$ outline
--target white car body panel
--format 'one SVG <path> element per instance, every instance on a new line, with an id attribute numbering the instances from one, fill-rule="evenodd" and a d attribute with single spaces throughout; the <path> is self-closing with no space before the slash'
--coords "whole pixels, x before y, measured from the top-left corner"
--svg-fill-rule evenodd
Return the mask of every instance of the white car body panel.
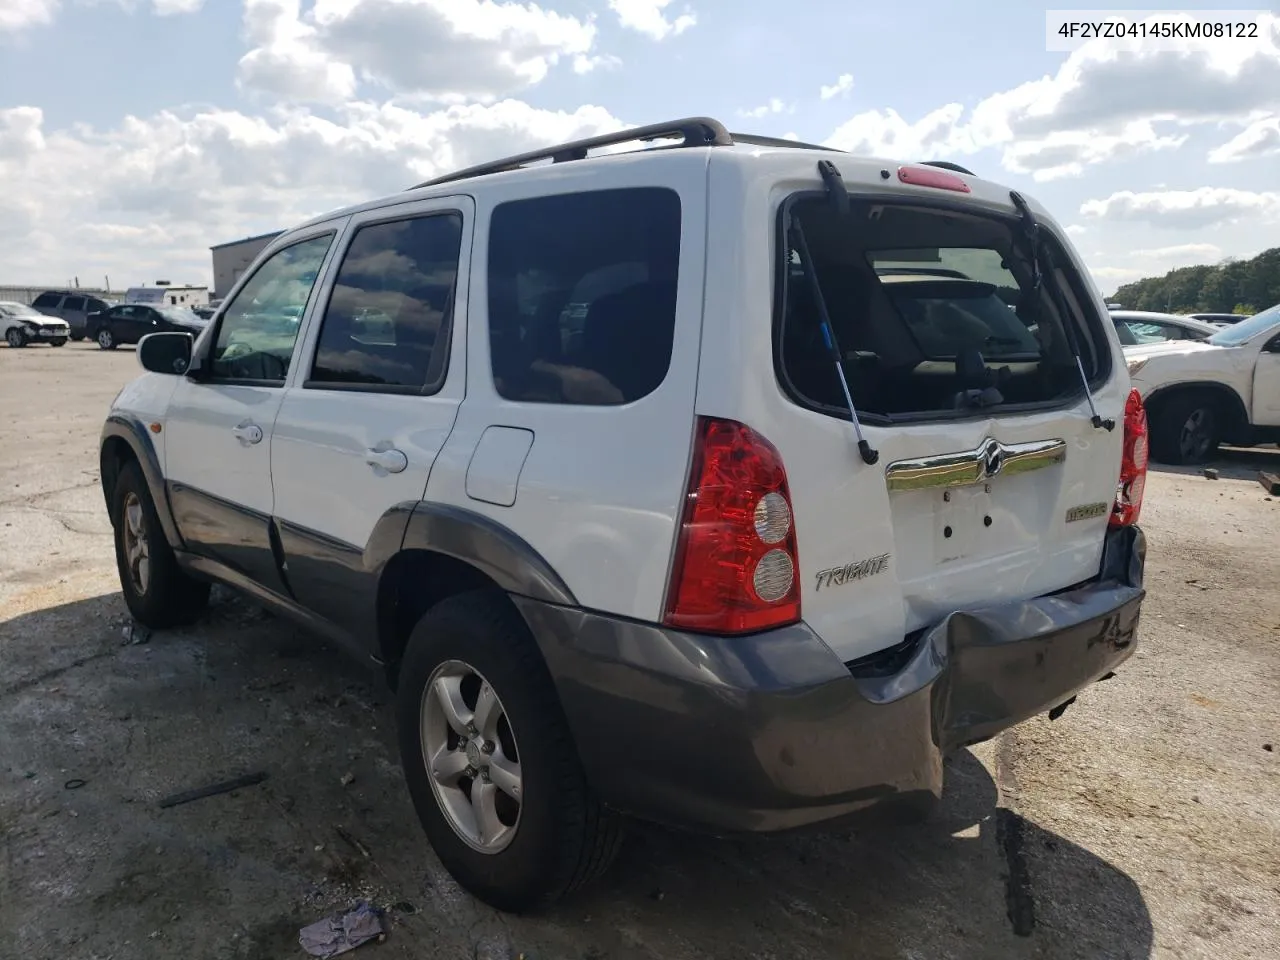
<path id="1" fill-rule="evenodd" d="M 487 296 L 473 297 L 468 310 L 468 390 L 452 433 L 430 477 L 426 499 L 479 513 L 501 524 L 535 547 L 584 607 L 651 622 L 661 619 L 691 450 L 694 395 L 698 369 L 706 245 L 706 152 L 680 149 L 658 163 L 637 154 L 601 158 L 571 178 L 574 190 L 650 186 L 674 189 L 681 199 L 681 241 L 673 350 L 667 377 L 653 393 L 623 407 L 513 403 L 496 392 L 491 371 Z M 532 432 L 534 439 L 525 457 L 484 455 L 479 466 L 504 462 L 518 477 L 515 503 L 509 507 L 467 495 L 468 473 L 481 438 L 492 425 Z M 496 176 L 477 197 L 475 250 L 487 251 L 489 217 L 494 207 L 503 201 L 547 195 L 562 172 L 549 168 L 535 176 Z M 487 290 L 487 257 L 482 253 L 472 260 L 472 289 Z M 485 488 L 517 480 L 486 475 Z M 525 439 L 513 433 L 504 441 L 522 446 Z"/>
<path id="2" fill-rule="evenodd" d="M 452 338 L 448 375 L 440 391 L 429 396 L 306 388 L 303 384 L 315 353 L 322 318 L 346 250 L 359 227 L 393 218 L 420 216 L 456 210 L 464 215 L 454 323 L 465 322 L 468 309 L 468 275 L 475 206 L 469 197 L 454 197 L 382 207 L 349 218 L 319 282 L 305 330 L 300 334 L 283 399 L 271 437 L 271 473 L 276 501 L 275 515 L 280 521 L 327 537 L 357 552 L 364 549 L 381 515 L 396 504 L 421 501 L 435 459 L 453 427 L 455 417 L 466 391 L 466 338 L 459 333 Z M 397 473 L 367 462 L 370 454 L 395 450 L 405 454 L 406 466 Z"/>
<path id="3" fill-rule="evenodd" d="M 465 192 L 474 199 L 467 297 L 459 302 L 447 395 L 436 398 L 344 394 L 308 398 L 298 389 L 316 340 L 317 312 L 345 239 L 336 239 L 303 320 L 286 388 L 200 386 L 178 378 L 166 419 L 168 478 L 359 547 L 376 517 L 392 503 L 417 497 L 481 514 L 528 542 L 563 580 L 582 607 L 645 622 L 661 620 L 685 493 L 695 414 L 741 420 L 778 447 L 789 477 L 797 532 L 804 619 L 842 659 L 851 660 L 890 646 L 957 609 L 1042 595 L 1096 576 L 1117 480 L 1129 377 L 1103 301 L 1062 229 L 1034 200 L 1030 207 L 1067 253 L 1104 326 L 1113 374 L 1092 396 L 1099 414 L 1117 421 L 1114 431 L 1093 428 L 1085 398 L 1067 409 L 864 429 L 882 459 L 873 467 L 861 462 L 849 422 L 807 410 L 785 397 L 775 377 L 772 341 L 776 229 L 779 206 L 793 192 L 821 188 L 815 161 L 835 161 L 851 191 L 939 199 L 941 191 L 881 179 L 890 163 L 810 150 L 736 147 L 631 153 L 486 177 L 482 187 L 454 184 L 421 189 L 341 212 L 347 218 Z M 488 331 L 487 258 L 490 214 L 503 201 L 560 192 L 640 186 L 668 187 L 679 193 L 682 207 L 679 285 L 672 357 L 666 380 L 651 394 L 623 407 L 514 403 L 499 397 L 492 379 Z M 1061 439 L 1067 448 L 1063 462 L 1024 476 L 995 476 L 989 488 L 889 493 L 884 470 L 896 461 L 973 450 L 990 437 L 1007 444 Z M 383 441 L 413 453 L 414 468 L 392 478 L 376 477 L 362 459 L 364 450 Z M 980 211 L 1013 213 L 1007 188 L 971 178 L 972 194 L 941 196 Z M 815 584 L 819 571 L 887 556 L 883 573 L 820 591 Z M 247 448 L 229 432 L 250 415 L 272 438 Z M 259 264 L 275 250 L 336 222 L 331 216 L 281 237 L 260 255 Z M 1106 505 L 1093 518 L 1067 523 L 1071 507 Z"/>
<path id="4" fill-rule="evenodd" d="M 861 461 L 851 423 L 801 408 L 784 395 L 774 374 L 772 327 L 778 210 L 792 192 L 820 188 L 815 161 L 828 158 L 837 165 L 850 193 L 913 194 L 936 201 L 942 191 L 881 180 L 880 171 L 894 165 L 840 155 L 765 148 L 754 162 L 744 163 L 741 156 L 717 153 L 711 163 L 709 236 L 724 239 L 708 245 L 708 276 L 697 414 L 740 419 L 769 439 L 781 452 L 790 483 L 798 541 L 803 618 L 841 658 L 849 661 L 899 642 L 908 634 L 962 607 L 1033 597 L 1082 581 L 1096 573 L 1119 469 L 1122 431 L 1094 429 L 1085 399 L 1065 410 L 891 427 L 863 426 L 865 437 L 880 453 L 880 462 L 870 466 Z M 1007 444 L 1062 438 L 1068 447 L 1065 463 L 1019 477 L 995 477 L 989 495 L 981 487 L 956 489 L 948 502 L 940 490 L 888 493 L 884 469 L 895 461 L 976 449 L 988 436 Z M 1088 284 L 1112 352 L 1112 377 L 1093 397 L 1100 414 L 1121 423 L 1129 385 L 1119 344 L 1099 292 Z M 884 572 L 818 590 L 817 573 L 888 555 Z M 1005 187 L 969 180 L 974 191 L 962 201 L 1007 214 L 1014 211 Z M 1089 276 L 1062 231 L 1041 207 L 1031 204 L 1044 229 L 1052 231 L 1085 279 Z M 1107 503 L 1107 514 L 1066 524 L 1068 508 L 1093 503 Z"/>

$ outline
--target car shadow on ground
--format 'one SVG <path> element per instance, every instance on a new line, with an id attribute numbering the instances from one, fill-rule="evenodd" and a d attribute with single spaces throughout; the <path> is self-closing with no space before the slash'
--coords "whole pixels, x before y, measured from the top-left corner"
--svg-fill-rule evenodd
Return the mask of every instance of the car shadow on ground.
<path id="1" fill-rule="evenodd" d="M 1256 481 L 1260 471 L 1280 474 L 1280 448 L 1273 444 L 1252 447 L 1222 447 L 1214 459 L 1204 465 L 1186 466 L 1169 465 L 1152 460 L 1148 464 L 1152 471 L 1182 476 L 1203 476 L 1206 468 L 1216 469 L 1221 479 Z"/>
<path id="2" fill-rule="evenodd" d="M 13 931 L 9 944 L 25 956 L 247 957 L 296 955 L 298 928 L 363 895 L 390 907 L 391 936 L 372 956 L 578 958 L 939 958 L 1106 957 L 1147 958 L 1152 950 L 1152 924 L 1140 889 L 1115 865 L 1006 808 L 986 767 L 968 750 L 948 762 L 948 792 L 932 820 L 921 826 L 720 840 L 637 824 L 615 867 L 601 882 L 536 917 L 497 914 L 464 893 L 441 868 L 420 831 L 400 775 L 388 694 L 337 651 L 221 589 L 207 616 L 193 627 L 150 635 L 132 629 L 118 594 L 42 609 L 0 623 L 0 744 L 0 824 L 10 869 L 0 874 L 0 929 Z M 164 796 L 256 770 L 269 776 L 258 785 L 168 809 L 158 806 Z"/>

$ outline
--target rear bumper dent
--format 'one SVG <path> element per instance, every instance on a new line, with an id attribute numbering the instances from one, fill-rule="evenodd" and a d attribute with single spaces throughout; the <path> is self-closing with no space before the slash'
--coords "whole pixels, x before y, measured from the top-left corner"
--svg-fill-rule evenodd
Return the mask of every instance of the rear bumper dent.
<path id="1" fill-rule="evenodd" d="M 941 796 L 944 753 L 984 739 L 1062 703 L 1124 662 L 1133 652 L 1142 599 L 1146 540 L 1136 527 L 1109 533 L 1099 577 L 1053 596 L 954 613 L 920 635 L 890 671 L 861 662 L 851 670 L 804 623 L 744 638 L 704 637 L 516 597 L 553 674 L 588 777 L 606 803 L 635 816 L 718 833 L 776 831 L 838 821 L 896 801 L 929 802 Z"/>

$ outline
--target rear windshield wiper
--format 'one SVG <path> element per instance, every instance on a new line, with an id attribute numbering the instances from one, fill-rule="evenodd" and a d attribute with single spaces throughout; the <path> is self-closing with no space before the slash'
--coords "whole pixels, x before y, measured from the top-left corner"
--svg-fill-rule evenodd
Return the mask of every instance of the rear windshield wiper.
<path id="1" fill-rule="evenodd" d="M 1050 291 L 1077 368 L 1091 414 L 1091 424 L 1096 428 L 1111 431 L 1116 427 L 1114 419 L 1103 419 L 1098 413 L 1084 368 L 1075 328 L 1057 280 L 1055 263 L 1049 250 L 1042 244 L 1039 234 L 1039 224 L 1025 199 L 1016 191 L 1010 191 L 1010 197 L 1021 218 L 1033 274 L 1032 292 L 1038 300 L 1045 271 L 1042 266 L 1042 258 L 1051 275 Z"/>
<path id="2" fill-rule="evenodd" d="M 818 311 L 823 341 L 832 358 L 854 428 L 861 457 L 867 465 L 878 463 L 879 454 L 863 436 L 860 423 L 844 370 L 844 357 L 835 334 L 802 226 L 797 218 L 789 215 L 788 222 L 789 238 L 797 253 Z M 850 209 L 849 195 L 838 170 L 829 160 L 818 162 L 818 168 L 824 182 L 827 193 L 839 215 L 847 216 Z"/>

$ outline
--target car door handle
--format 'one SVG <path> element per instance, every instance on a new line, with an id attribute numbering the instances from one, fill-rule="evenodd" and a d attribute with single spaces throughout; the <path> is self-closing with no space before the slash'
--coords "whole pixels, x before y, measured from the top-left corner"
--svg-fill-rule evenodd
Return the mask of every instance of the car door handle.
<path id="1" fill-rule="evenodd" d="M 233 434 L 243 445 L 251 445 L 259 443 L 263 438 L 263 431 L 259 426 L 251 422 L 246 421 L 233 428 Z"/>
<path id="2" fill-rule="evenodd" d="M 369 449 L 366 453 L 366 463 L 372 467 L 382 469 L 389 473 L 399 473 L 407 468 L 408 462 L 406 455 L 398 449 L 391 449 L 385 450 Z"/>

